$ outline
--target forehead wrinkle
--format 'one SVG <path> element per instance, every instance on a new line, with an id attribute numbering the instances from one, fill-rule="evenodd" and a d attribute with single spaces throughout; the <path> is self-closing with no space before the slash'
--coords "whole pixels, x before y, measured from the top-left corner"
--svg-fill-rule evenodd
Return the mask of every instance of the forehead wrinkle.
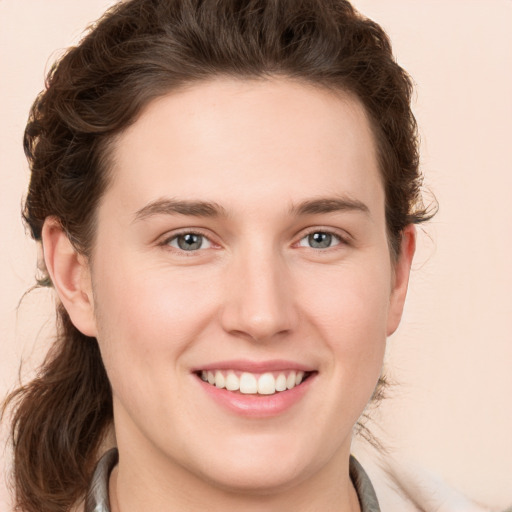
<path id="1" fill-rule="evenodd" d="M 134 222 L 144 220 L 150 217 L 158 215 L 183 215 L 197 217 L 227 217 L 227 212 L 222 206 L 215 202 L 195 200 L 179 200 L 171 198 L 163 198 L 150 202 L 135 213 Z"/>

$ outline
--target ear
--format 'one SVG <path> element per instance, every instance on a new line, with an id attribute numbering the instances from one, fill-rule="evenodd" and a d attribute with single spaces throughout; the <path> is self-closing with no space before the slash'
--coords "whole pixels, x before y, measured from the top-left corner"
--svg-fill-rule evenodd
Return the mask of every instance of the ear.
<path id="1" fill-rule="evenodd" d="M 409 278 L 412 262 L 416 246 L 416 230 L 413 224 L 406 226 L 402 233 L 402 238 L 398 258 L 394 265 L 392 288 L 390 299 L 390 305 L 388 314 L 387 336 L 393 334 L 397 329 L 401 319 L 408 288 Z"/>
<path id="2" fill-rule="evenodd" d="M 72 322 L 77 329 L 87 336 L 96 337 L 96 326 L 90 269 L 87 259 L 75 249 L 57 218 L 53 217 L 47 217 L 44 223 L 42 231 L 42 239 L 44 259 L 47 270 L 58 295 Z"/>

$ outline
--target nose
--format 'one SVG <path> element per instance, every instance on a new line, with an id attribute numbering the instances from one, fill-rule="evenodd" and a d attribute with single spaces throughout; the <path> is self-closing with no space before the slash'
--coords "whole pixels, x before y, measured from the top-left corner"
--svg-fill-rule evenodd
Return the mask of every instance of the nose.
<path id="1" fill-rule="evenodd" d="M 259 249 L 261 250 L 249 250 L 233 258 L 226 280 L 225 300 L 221 315 L 221 320 L 224 330 L 234 335 L 255 341 L 264 342 L 289 333 L 295 329 L 298 321 L 298 316 L 295 304 L 291 275 L 290 271 L 282 257 L 271 250 Z"/>

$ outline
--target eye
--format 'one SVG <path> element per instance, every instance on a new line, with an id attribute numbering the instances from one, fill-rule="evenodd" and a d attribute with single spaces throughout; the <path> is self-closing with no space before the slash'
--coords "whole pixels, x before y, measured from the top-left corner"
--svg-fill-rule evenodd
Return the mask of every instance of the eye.
<path id="1" fill-rule="evenodd" d="M 196 251 L 200 249 L 206 249 L 211 248 L 212 244 L 208 238 L 203 235 L 196 233 L 189 232 L 191 233 L 182 233 L 175 236 L 169 239 L 166 244 L 174 248 L 184 251 Z"/>
<path id="2" fill-rule="evenodd" d="M 316 249 L 325 249 L 338 245 L 343 242 L 340 237 L 332 233 L 321 231 L 316 231 L 309 234 L 302 238 L 299 242 L 299 246 L 304 247 L 308 247 Z"/>

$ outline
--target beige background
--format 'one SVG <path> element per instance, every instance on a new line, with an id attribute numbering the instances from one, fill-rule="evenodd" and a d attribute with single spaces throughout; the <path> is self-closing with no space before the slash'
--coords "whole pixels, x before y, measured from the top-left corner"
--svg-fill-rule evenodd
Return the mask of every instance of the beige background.
<path id="1" fill-rule="evenodd" d="M 417 85 L 415 108 L 422 136 L 422 163 L 427 185 L 434 191 L 441 205 L 440 213 L 421 236 L 420 249 L 413 273 L 409 300 L 401 328 L 389 342 L 388 361 L 389 374 L 398 383 L 377 416 L 377 432 L 397 457 L 419 461 L 473 498 L 500 508 L 512 503 L 512 173 L 511 157 L 512 131 L 512 0 L 353 0 L 356 7 L 383 25 L 390 34 L 398 60 L 413 76 Z M 82 29 L 112 3 L 107 0 L 0 0 L 0 283 L 0 396 L 15 385 L 21 358 L 25 361 L 21 374 L 27 376 L 45 348 L 52 321 L 52 296 L 43 290 L 30 293 L 17 310 L 19 299 L 33 283 L 36 255 L 34 246 L 25 236 L 18 212 L 29 175 L 20 143 L 29 106 L 42 85 L 45 70 L 62 49 L 78 40 Z M 0 510 L 8 510 L 8 497 L 0 478 Z M 1 444 L 0 451 L 3 466 L 9 455 Z"/>

